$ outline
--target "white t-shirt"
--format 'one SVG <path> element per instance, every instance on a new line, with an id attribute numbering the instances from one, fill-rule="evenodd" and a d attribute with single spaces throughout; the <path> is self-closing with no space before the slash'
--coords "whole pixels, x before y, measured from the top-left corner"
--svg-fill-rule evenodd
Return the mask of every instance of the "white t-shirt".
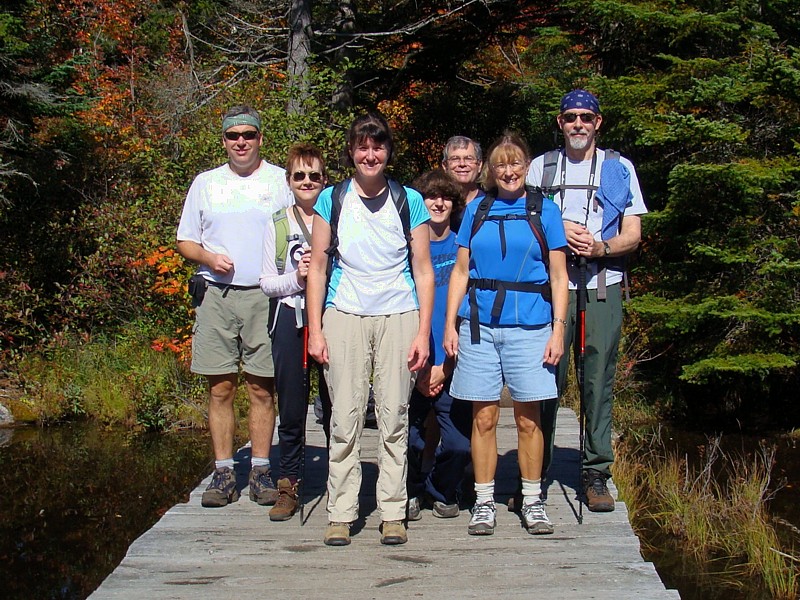
<path id="1" fill-rule="evenodd" d="M 338 223 L 338 257 L 334 262 L 325 304 L 345 313 L 367 316 L 398 314 L 419 308 L 416 292 L 409 265 L 407 244 L 398 210 L 388 193 L 385 202 L 378 207 L 377 200 L 362 201 L 351 182 L 344 196 Z M 421 196 L 416 190 L 405 187 L 410 213 L 410 230 L 428 221 L 430 217 Z M 330 224 L 333 188 L 328 188 L 321 193 L 314 210 Z"/>
<path id="2" fill-rule="evenodd" d="M 599 203 L 594 202 L 594 193 L 587 199 L 587 189 L 569 189 L 564 191 L 563 198 L 561 192 L 555 192 L 552 199 L 560 209 L 563 220 L 579 223 L 587 227 L 597 241 L 601 240 L 603 209 Z M 558 185 L 561 180 L 562 161 L 567 160 L 565 171 L 565 184 L 570 185 L 587 185 L 590 179 L 592 160 L 574 161 L 570 159 L 562 151 L 559 155 L 553 184 Z M 625 216 L 647 214 L 647 210 L 633 164 L 623 156 L 619 160 L 630 172 L 630 190 L 633 196 L 629 204 L 624 211 Z M 533 159 L 527 175 L 526 182 L 529 186 L 541 187 L 544 161 L 544 154 Z M 623 278 L 622 269 L 609 264 L 606 273 L 606 285 L 618 284 Z M 589 260 L 589 270 L 587 274 L 590 278 L 587 284 L 587 289 L 598 289 L 597 275 L 599 262 Z M 600 185 L 605 152 L 601 150 L 596 150 L 597 161 L 594 185 Z M 570 261 L 568 265 L 570 289 L 576 289 L 579 275 L 578 268 Z"/>
<path id="3" fill-rule="evenodd" d="M 260 167 L 251 176 L 243 177 L 238 175 L 226 164 L 198 175 L 193 182 L 187 195 L 177 232 L 177 241 L 192 241 L 201 245 L 205 250 L 228 256 L 232 261 L 234 266 L 231 272 L 224 276 L 215 274 L 205 265 L 200 265 L 198 272 L 210 281 L 245 286 L 258 286 L 261 272 L 263 243 L 267 224 L 276 210 L 292 203 L 292 194 L 286 182 L 284 169 L 268 163 L 262 160 Z"/>

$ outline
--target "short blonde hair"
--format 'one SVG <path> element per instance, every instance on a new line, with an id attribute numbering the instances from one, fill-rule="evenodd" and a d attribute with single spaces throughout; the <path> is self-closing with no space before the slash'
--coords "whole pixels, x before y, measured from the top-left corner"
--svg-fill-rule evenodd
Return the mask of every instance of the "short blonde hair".
<path id="1" fill-rule="evenodd" d="M 519 161 L 528 164 L 531 159 L 531 153 L 528 144 L 521 135 L 513 131 L 506 130 L 501 137 L 496 140 L 490 147 L 487 153 L 487 158 L 483 166 L 480 180 L 485 190 L 489 191 L 497 188 L 496 180 L 492 165 L 500 163 L 510 163 L 515 161 Z"/>

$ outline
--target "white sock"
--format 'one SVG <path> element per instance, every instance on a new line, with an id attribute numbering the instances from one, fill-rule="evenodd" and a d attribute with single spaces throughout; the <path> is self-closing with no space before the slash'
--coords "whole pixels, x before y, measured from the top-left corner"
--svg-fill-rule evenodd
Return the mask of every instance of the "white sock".
<path id="1" fill-rule="evenodd" d="M 233 469 L 234 467 L 234 458 L 228 458 L 230 459 L 215 460 L 215 468 L 220 469 L 226 467 Z"/>
<path id="2" fill-rule="evenodd" d="M 270 468 L 270 459 L 267 457 L 251 457 L 251 468 L 260 467 L 265 467 Z"/>
<path id="3" fill-rule="evenodd" d="M 534 503 L 540 500 L 541 492 L 541 479 L 533 480 L 523 479 L 522 480 L 523 507 Z"/>
<path id="4" fill-rule="evenodd" d="M 481 504 L 487 502 L 494 502 L 494 489 L 495 483 L 493 479 L 491 482 L 481 484 L 476 482 L 474 485 L 474 489 L 476 494 L 476 504 Z"/>

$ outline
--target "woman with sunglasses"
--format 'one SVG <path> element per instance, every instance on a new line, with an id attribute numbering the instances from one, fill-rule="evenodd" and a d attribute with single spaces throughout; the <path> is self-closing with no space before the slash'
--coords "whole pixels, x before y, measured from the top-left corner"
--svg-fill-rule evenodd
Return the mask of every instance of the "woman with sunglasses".
<path id="1" fill-rule="evenodd" d="M 272 299 L 270 306 L 270 333 L 280 420 L 278 430 L 280 453 L 280 477 L 278 481 L 278 499 L 268 514 L 271 521 L 284 521 L 290 519 L 298 508 L 298 481 L 302 475 L 301 469 L 308 400 L 305 393 L 309 380 L 303 381 L 304 350 L 305 346 L 304 329 L 305 289 L 311 253 L 311 234 L 315 204 L 327 181 L 324 160 L 319 149 L 310 144 L 295 144 L 289 148 L 286 164 L 286 178 L 294 198 L 292 206 L 276 212 L 267 226 L 264 242 L 260 283 L 262 291 Z M 327 429 L 330 412 L 330 403 L 325 384 L 320 372 L 320 394 L 324 410 L 323 426 Z"/>
<path id="2" fill-rule="evenodd" d="M 372 377 L 374 389 L 376 418 L 379 430 L 377 504 L 381 519 L 381 544 L 402 544 L 408 540 L 404 525 L 407 501 L 406 482 L 406 459 L 408 440 L 408 403 L 416 372 L 427 364 L 434 286 L 429 246 L 428 212 L 419 193 L 391 182 L 384 172 L 393 155 L 393 137 L 384 117 L 371 113 L 356 118 L 349 130 L 346 160 L 355 170 L 352 179 L 322 192 L 315 209 L 311 264 L 308 277 L 309 353 L 324 366 L 332 403 L 327 509 L 330 520 L 323 541 L 330 546 L 343 546 L 350 543 L 350 524 L 358 518 L 361 480 L 360 440 Z M 407 224 L 400 213 L 403 195 L 407 204 Z M 332 256 L 329 274 L 327 247 Z M 331 249 L 332 238 L 338 243 Z"/>
<path id="3" fill-rule="evenodd" d="M 489 148 L 482 178 L 487 198 L 467 205 L 456 242 L 459 247 L 449 285 L 444 340 L 446 354 L 458 357 L 450 389 L 452 397 L 473 402 L 473 420 L 471 442 L 476 499 L 468 529 L 469 535 L 491 535 L 495 528 L 494 480 L 497 463 L 496 430 L 499 418 L 499 401 L 504 383 L 511 393 L 518 436 L 518 458 L 522 481 L 522 519 L 529 534 L 554 533 L 540 496 L 543 449 L 540 406 L 543 401 L 557 396 L 555 367 L 562 355 L 567 306 L 566 238 L 557 207 L 539 196 L 541 225 L 527 217 L 527 192 L 524 183 L 531 156 L 526 143 L 519 135 L 507 132 Z M 478 228 L 472 229 L 479 209 L 486 218 Z M 545 243 L 537 238 L 543 233 Z"/>

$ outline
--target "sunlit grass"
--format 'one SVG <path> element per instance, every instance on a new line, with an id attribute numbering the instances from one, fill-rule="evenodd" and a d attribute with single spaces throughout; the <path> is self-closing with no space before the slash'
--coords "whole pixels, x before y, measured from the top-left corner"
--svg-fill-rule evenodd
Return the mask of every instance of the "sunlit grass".
<path id="1" fill-rule="evenodd" d="M 45 423 L 75 418 L 90 418 L 105 423 L 160 430 L 170 428 L 202 425 L 206 419 L 206 393 L 203 379 L 193 375 L 174 353 L 154 350 L 149 337 L 138 333 L 112 337 L 100 336 L 65 341 L 41 353 L 28 355 L 19 361 L 17 370 L 25 384 L 25 395 L 10 407 L 18 418 Z"/>
<path id="2" fill-rule="evenodd" d="M 715 574 L 715 581 L 733 589 L 743 586 L 767 592 L 772 599 L 795 599 L 800 589 L 798 582 L 798 558 L 781 547 L 775 527 L 765 508 L 777 489 L 771 480 L 775 450 L 764 445 L 752 456 L 731 456 L 721 451 L 719 438 L 709 438 L 698 464 L 693 466 L 676 453 L 666 451 L 658 433 L 649 438 L 631 436 L 619 446 L 614 467 L 614 479 L 628 507 L 634 527 L 640 529 L 654 526 L 676 541 L 682 556 L 695 564 L 697 571 Z"/>

